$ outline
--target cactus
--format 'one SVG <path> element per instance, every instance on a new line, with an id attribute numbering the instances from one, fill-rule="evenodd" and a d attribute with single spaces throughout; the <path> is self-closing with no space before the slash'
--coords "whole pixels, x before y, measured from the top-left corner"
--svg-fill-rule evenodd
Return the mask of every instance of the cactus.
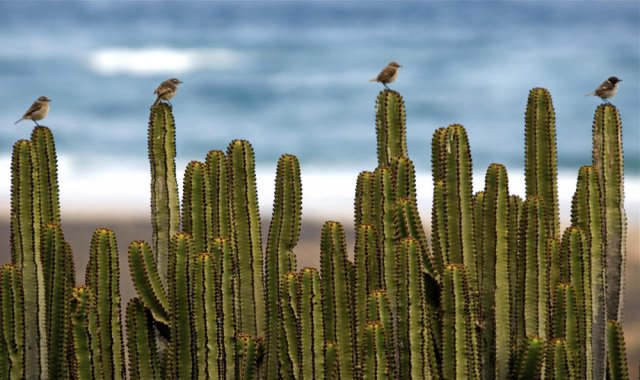
<path id="1" fill-rule="evenodd" d="M 383 326 L 379 321 L 369 321 L 364 328 L 364 350 L 364 356 L 363 379 L 386 379 L 389 377 L 387 360 L 387 355 L 385 351 L 386 346 L 385 342 L 386 336 Z"/>
<path id="2" fill-rule="evenodd" d="M 119 270 L 117 244 L 115 234 L 111 230 L 104 228 L 97 228 L 94 233 L 91 241 L 90 258 L 87 266 L 85 282 L 92 293 L 95 300 L 101 355 L 95 358 L 100 361 L 102 369 L 101 376 L 117 379 L 125 377 L 124 356 L 124 349 L 122 337 L 120 308 L 121 302 L 119 283 Z"/>
<path id="3" fill-rule="evenodd" d="M 571 358 L 571 354 L 567 346 L 567 342 L 563 339 L 555 339 L 551 345 L 551 351 L 547 356 L 547 378 L 554 380 L 564 380 L 575 379 L 575 375 Z"/>
<path id="4" fill-rule="evenodd" d="M 163 103 L 159 103 L 151 109 L 148 131 L 148 151 L 151 168 L 151 212 L 153 248 L 160 278 L 163 284 L 167 284 L 170 241 L 172 236 L 178 231 L 180 219 L 177 181 L 175 163 L 176 148 L 175 137 L 175 124 L 171 106 Z"/>
<path id="5" fill-rule="evenodd" d="M 544 357 L 544 342 L 538 338 L 534 337 L 532 338 L 528 338 L 523 346 L 519 357 L 515 375 L 511 377 L 513 378 L 525 380 L 534 379 L 538 379 L 541 377 L 542 365 Z"/>
<path id="6" fill-rule="evenodd" d="M 132 298 L 127 305 L 126 311 L 127 343 L 129 362 L 129 377 L 133 380 L 141 380 L 145 379 L 156 380 L 160 380 L 159 359 L 155 339 L 153 325 L 153 318 L 149 310 L 139 298 Z"/>
<path id="7" fill-rule="evenodd" d="M 442 374 L 445 379 L 463 378 L 476 379 L 480 378 L 480 370 L 478 360 L 478 346 L 477 342 L 474 311 L 472 304 L 466 270 L 461 264 L 448 264 L 443 272 L 442 289 L 442 351 Z"/>
<path id="8" fill-rule="evenodd" d="M 604 252 L 606 265 L 605 272 L 605 280 L 606 320 L 620 320 L 622 312 L 622 299 L 623 293 L 626 250 L 626 214 L 624 208 L 624 165 L 622 143 L 622 125 L 618 111 L 613 105 L 600 105 L 596 110 L 593 123 L 593 167 L 598 176 L 599 185 L 603 210 L 604 239 Z"/>
<path id="9" fill-rule="evenodd" d="M 131 276 L 136 290 L 139 297 L 150 310 L 155 320 L 167 326 L 170 324 L 169 310 L 169 305 L 168 300 L 157 271 L 157 266 L 153 258 L 151 248 L 145 241 L 134 241 L 129 246 L 128 254 Z"/>
<path id="10" fill-rule="evenodd" d="M 196 340 L 191 344 L 198 371 L 194 371 L 194 377 L 201 378 L 215 379 L 219 377 L 219 364 L 221 356 L 221 350 L 218 317 L 219 313 L 216 302 L 220 299 L 219 290 L 218 269 L 213 255 L 208 253 L 201 253 L 191 258 L 190 282 L 191 288 L 190 296 L 192 315 L 192 339 Z"/>
<path id="11" fill-rule="evenodd" d="M 237 335 L 236 340 L 237 341 L 236 352 L 238 376 L 236 378 L 240 380 L 248 380 L 253 379 L 257 372 L 257 361 L 256 357 L 257 347 L 257 342 L 251 335 L 242 333 Z"/>
<path id="12" fill-rule="evenodd" d="M 209 183 L 208 170 L 205 163 L 195 161 L 191 161 L 187 166 L 184 177 L 182 212 L 182 231 L 192 234 L 195 252 L 201 253 L 208 251 L 209 231 L 214 230 L 211 224 L 212 214 L 211 207 L 208 202 L 211 197 L 206 193 L 210 190 Z"/>
<path id="13" fill-rule="evenodd" d="M 209 231 L 211 238 L 222 237 L 231 237 L 229 201 L 229 195 L 227 168 L 227 161 L 224 152 L 217 150 L 212 150 L 208 152 L 205 163 L 208 170 L 209 185 L 209 189 L 207 193 L 209 197 L 208 202 L 211 209 L 211 230 Z M 213 244 L 211 239 L 208 244 Z M 212 247 L 209 247 L 210 252 Z"/>
<path id="14" fill-rule="evenodd" d="M 546 214 L 547 222 L 551 236 L 559 237 L 560 230 L 557 184 L 557 156 L 555 122 L 555 114 L 550 93 L 545 88 L 535 88 L 530 91 L 525 114 L 525 174 L 526 198 L 537 196 L 543 199 L 547 210 Z"/>
<path id="15" fill-rule="evenodd" d="M 297 243 L 300 233 L 302 194 L 299 163 L 297 157 L 290 155 L 282 155 L 279 160 L 276 175 L 273 214 L 267 243 L 266 256 L 267 264 L 266 273 L 267 305 L 267 330 L 266 349 L 267 355 L 266 370 L 268 379 L 277 377 L 278 369 L 278 347 L 287 347 L 280 330 L 280 322 L 282 318 L 278 307 L 281 298 L 280 291 L 282 287 L 280 283 L 283 274 L 297 270 L 291 265 L 288 255 L 293 249 Z"/>
<path id="16" fill-rule="evenodd" d="M 367 171 L 362 171 L 358 176 L 356 186 L 355 196 L 354 217 L 355 222 L 354 225 L 356 229 L 363 224 L 375 225 L 377 215 L 375 215 L 376 205 L 374 204 L 375 200 L 375 193 L 374 191 L 376 179 L 373 172 Z"/>
<path id="17" fill-rule="evenodd" d="M 624 338 L 621 327 L 619 322 L 615 321 L 607 321 L 606 331 L 608 354 L 608 378 L 615 380 L 628 380 L 629 378 L 628 371 Z"/>
<path id="18" fill-rule="evenodd" d="M 343 227 L 340 223 L 329 221 L 323 225 L 321 241 L 321 255 L 320 259 L 322 276 L 323 290 L 325 337 L 326 341 L 335 341 L 340 355 L 337 357 L 340 379 L 354 379 L 354 335 L 352 311 L 352 305 L 349 297 L 352 285 L 348 279 L 346 245 Z M 325 372 L 326 376 L 331 372 Z"/>
<path id="19" fill-rule="evenodd" d="M 5 264 L 0 267 L 0 305 L 1 309 L 0 316 L 0 372 L 0 377 L 4 379 L 17 379 L 24 378 L 25 368 L 25 325 L 24 305 L 23 282 L 20 271 L 16 265 L 12 264 Z"/>
<path id="20" fill-rule="evenodd" d="M 220 321 L 221 350 L 224 354 L 224 357 L 220 359 L 220 373 L 234 374 L 236 369 L 235 354 L 236 319 L 235 308 L 235 290 L 237 278 L 236 279 L 232 246 L 229 240 L 224 238 L 216 238 L 213 242 L 213 253 L 219 263 L 217 265 L 219 269 L 219 286 L 221 290 L 221 299 L 217 304 Z"/>
<path id="21" fill-rule="evenodd" d="M 476 270 L 475 245 L 472 202 L 472 161 L 466 132 L 463 126 L 454 124 L 446 128 L 440 128 L 434 132 L 432 143 L 432 174 L 434 182 L 434 208 L 444 206 L 444 210 L 437 211 L 438 218 L 432 221 L 432 227 L 439 232 L 433 236 L 435 245 L 440 246 L 440 252 L 447 255 L 440 260 L 444 263 L 464 263 L 467 271 L 472 289 L 476 289 Z M 442 238 L 446 241 L 446 250 L 443 250 Z M 443 188 L 439 189 L 439 182 L 443 183 Z"/>
<path id="22" fill-rule="evenodd" d="M 354 260 L 356 268 L 355 295 L 355 312 L 357 339 L 357 348 L 362 349 L 362 341 L 364 332 L 364 328 L 368 320 L 367 315 L 367 306 L 368 296 L 371 291 L 382 287 L 382 274 L 381 269 L 382 263 L 382 259 L 379 254 L 377 234 L 375 228 L 369 224 L 360 224 L 356 231 L 356 236 Z"/>
<path id="23" fill-rule="evenodd" d="M 282 315 L 281 324 L 283 333 L 281 339 L 281 343 L 278 348 L 280 353 L 281 358 L 280 362 L 281 366 L 281 376 L 286 379 L 299 379 L 302 357 L 299 350 L 299 345 L 300 336 L 298 328 L 299 319 L 298 300 L 298 285 L 296 273 L 290 272 L 283 275 L 280 282 L 281 286 L 281 300 L 280 304 Z"/>
<path id="24" fill-rule="evenodd" d="M 605 306 L 605 258 L 603 254 L 603 227 L 602 220 L 603 214 L 597 172 L 590 166 L 582 166 L 579 171 L 577 185 L 572 204 L 572 225 L 581 229 L 584 233 L 587 241 L 590 272 L 591 309 L 587 311 L 587 319 L 592 322 L 593 332 L 592 342 L 593 362 L 593 373 L 595 378 L 603 378 L 605 374 L 606 355 L 605 350 L 605 323 L 606 319 Z"/>
<path id="25" fill-rule="evenodd" d="M 407 156 L 406 133 L 406 119 L 404 102 L 401 96 L 398 92 L 391 90 L 384 90 L 379 93 L 376 103 L 376 121 L 377 151 L 378 163 L 379 167 L 388 165 L 392 157 L 397 156 Z"/>
<path id="26" fill-rule="evenodd" d="M 51 378 L 62 379 L 67 377 L 69 373 L 67 354 L 69 343 L 68 332 L 70 328 L 69 319 L 69 309 L 68 302 L 71 297 L 71 292 L 75 282 L 72 255 L 69 245 L 64 239 L 61 227 L 56 224 L 49 224 L 44 227 L 42 235 L 42 251 L 45 258 L 45 268 L 44 276 L 46 283 L 46 308 L 48 359 L 48 373 Z"/>
<path id="27" fill-rule="evenodd" d="M 265 316 L 265 301 L 263 281 L 263 268 L 261 230 L 256 187 L 254 155 L 252 147 L 247 141 L 235 140 L 229 144 L 227 152 L 231 207 L 232 231 L 234 247 L 234 252 L 237 256 L 238 276 L 236 293 L 239 304 L 238 315 L 238 331 L 262 336 L 264 332 Z"/>
<path id="28" fill-rule="evenodd" d="M 192 351 L 192 317 L 189 301 L 189 262 L 195 252 L 191 235 L 184 233 L 176 233 L 171 240 L 171 247 L 169 259 L 169 304 L 172 310 L 171 319 L 171 347 L 173 362 L 171 363 L 172 377 L 177 379 L 190 378 L 197 372 L 197 366 L 194 362 L 196 358 Z"/>
<path id="29" fill-rule="evenodd" d="M 483 378 L 492 378 L 507 379 L 509 372 L 511 327 L 510 322 L 510 295 L 512 286 L 510 282 L 510 262 L 517 258 L 509 248 L 509 234 L 516 234 L 518 230 L 509 230 L 509 206 L 508 181 L 506 169 L 501 164 L 491 164 L 487 170 L 483 200 L 483 216 L 482 253 L 478 255 L 481 259 L 482 266 L 478 266 L 478 273 L 479 289 L 481 296 L 480 306 L 483 328 L 482 332 Z"/>
<path id="30" fill-rule="evenodd" d="M 98 320 L 94 295 L 94 291 L 85 286 L 72 289 L 72 297 L 70 303 L 70 308 L 72 335 L 74 351 L 74 368 L 79 379 L 92 379 L 103 378 L 101 354 L 101 346 L 99 333 Z"/>
<path id="31" fill-rule="evenodd" d="M 581 348 L 578 334 L 579 328 L 577 314 L 577 306 L 575 290 L 573 286 L 567 283 L 562 283 L 557 286 L 554 298 L 554 311 L 552 323 L 552 336 L 556 339 L 561 339 L 566 343 L 566 347 L 572 354 L 571 363 L 571 367 L 574 377 L 580 378 L 578 373 L 573 355 L 578 355 Z"/>
<path id="32" fill-rule="evenodd" d="M 298 274 L 298 284 L 300 295 L 298 299 L 298 309 L 300 320 L 299 326 L 300 332 L 300 357 L 302 358 L 301 369 L 301 377 L 304 379 L 323 379 L 325 366 L 324 327 L 322 320 L 322 299 L 321 280 L 318 271 L 314 268 L 305 268 Z"/>

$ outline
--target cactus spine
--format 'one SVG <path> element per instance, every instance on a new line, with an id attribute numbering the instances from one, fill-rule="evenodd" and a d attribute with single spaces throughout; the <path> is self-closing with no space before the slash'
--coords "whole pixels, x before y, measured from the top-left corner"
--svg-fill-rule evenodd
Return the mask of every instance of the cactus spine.
<path id="1" fill-rule="evenodd" d="M 622 145 L 622 125 L 618 111 L 613 105 L 600 105 L 596 110 L 593 123 L 593 168 L 598 174 L 599 187 L 601 192 L 601 202 L 604 209 L 603 217 L 604 231 L 604 251 L 606 266 L 605 274 L 606 308 L 606 320 L 620 320 L 622 309 L 622 291 L 624 283 L 624 272 L 626 252 L 626 214 L 624 208 L 624 165 Z"/>

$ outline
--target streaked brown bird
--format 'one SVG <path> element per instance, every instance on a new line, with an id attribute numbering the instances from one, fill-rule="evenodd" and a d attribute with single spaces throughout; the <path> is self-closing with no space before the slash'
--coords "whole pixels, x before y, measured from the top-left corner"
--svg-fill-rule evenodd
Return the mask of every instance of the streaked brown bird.
<path id="1" fill-rule="evenodd" d="M 614 76 L 612 76 L 603 82 L 595 91 L 591 93 L 585 94 L 585 96 L 597 96 L 601 98 L 605 103 L 609 104 L 611 103 L 607 100 L 617 95 L 618 89 L 618 83 L 622 81 L 622 80 Z"/>
<path id="2" fill-rule="evenodd" d="M 176 94 L 179 84 L 184 83 L 177 79 L 173 78 L 164 81 L 158 86 L 154 92 L 154 94 L 157 94 L 157 98 L 152 107 L 156 106 L 161 100 L 165 100 L 170 105 L 172 104 L 168 101 L 173 98 Z"/>
<path id="3" fill-rule="evenodd" d="M 398 75 L 399 68 L 403 66 L 392 60 L 376 77 L 370 80 L 370 82 L 379 82 L 383 84 L 385 88 L 389 89 L 390 88 L 386 85 L 395 81 Z"/>
<path id="4" fill-rule="evenodd" d="M 36 121 L 44 119 L 48 115 L 49 109 L 49 102 L 52 101 L 45 96 L 40 96 L 31 106 L 20 119 L 13 124 L 16 124 L 23 120 L 32 120 L 38 127 L 39 125 Z"/>

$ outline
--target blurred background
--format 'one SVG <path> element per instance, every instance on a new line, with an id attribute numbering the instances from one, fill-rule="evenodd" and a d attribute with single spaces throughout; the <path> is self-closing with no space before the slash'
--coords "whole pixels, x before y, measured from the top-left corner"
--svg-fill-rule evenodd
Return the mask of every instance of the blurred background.
<path id="1" fill-rule="evenodd" d="M 313 226 L 303 230 L 303 243 L 317 250 L 320 231 L 317 222 L 333 219 L 351 226 L 356 173 L 376 167 L 375 98 L 382 85 L 368 82 L 392 59 L 404 66 L 392 88 L 402 93 L 406 103 L 409 152 L 418 170 L 418 201 L 426 223 L 431 210 L 430 145 L 434 129 L 454 123 L 463 124 L 469 133 L 477 190 L 483 189 L 484 172 L 491 162 L 505 163 L 510 175 L 510 191 L 523 196 L 524 114 L 529 89 L 543 86 L 551 91 L 556 112 L 561 218 L 567 222 L 579 166 L 591 163 L 591 125 L 594 111 L 601 99 L 584 96 L 612 74 L 623 79 L 618 96 L 611 101 L 619 108 L 623 120 L 627 210 L 629 226 L 626 329 L 633 370 L 638 369 L 640 326 L 638 302 L 640 298 L 638 236 L 640 201 L 640 3 L 636 1 L 492 2 L 236 2 L 4 2 L 0 2 L 0 214 L 3 220 L 2 247 L 8 247 L 8 227 L 11 148 L 16 140 L 29 137 L 34 123 L 27 121 L 12 125 L 40 94 L 52 98 L 50 116 L 41 123 L 53 129 L 57 144 L 62 211 L 66 233 L 78 255 L 86 253 L 92 229 L 108 222 L 117 230 L 123 250 L 131 239 L 149 238 L 149 173 L 147 153 L 147 123 L 156 85 L 173 76 L 184 82 L 173 102 L 177 129 L 177 165 L 179 178 L 189 160 L 202 160 L 210 149 L 224 150 L 231 139 L 249 139 L 255 149 L 261 212 L 264 220 L 271 214 L 276 161 L 282 152 L 298 155 L 302 167 L 304 220 Z M 2 263 L 9 260 L 8 250 L 2 249 Z M 76 265 L 81 275 L 84 265 L 80 258 Z"/>

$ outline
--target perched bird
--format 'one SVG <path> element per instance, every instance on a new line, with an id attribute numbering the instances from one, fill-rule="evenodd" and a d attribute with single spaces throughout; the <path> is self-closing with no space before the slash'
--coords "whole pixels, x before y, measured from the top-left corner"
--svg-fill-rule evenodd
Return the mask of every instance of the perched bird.
<path id="1" fill-rule="evenodd" d="M 175 96 L 179 84 L 184 83 L 177 79 L 173 78 L 164 81 L 158 86 L 154 92 L 154 94 L 157 94 L 157 98 L 152 107 L 156 106 L 161 100 L 166 100 L 170 105 L 172 104 L 168 101 Z"/>
<path id="2" fill-rule="evenodd" d="M 609 104 L 611 103 L 607 100 L 617 95 L 618 89 L 618 83 L 623 80 L 613 76 L 603 82 L 595 91 L 591 93 L 585 94 L 585 96 L 597 96 L 601 98 L 604 102 Z"/>
<path id="3" fill-rule="evenodd" d="M 369 81 L 372 82 L 379 82 L 383 84 L 385 88 L 389 89 L 390 88 L 386 85 L 395 81 L 397 77 L 399 69 L 403 66 L 394 61 L 392 61 L 374 78 Z"/>
<path id="4" fill-rule="evenodd" d="M 47 116 L 49 111 L 49 104 L 50 100 L 45 96 L 40 96 L 31 106 L 20 119 L 13 124 L 16 124 L 23 120 L 33 120 L 38 127 L 39 125 L 36 121 L 41 120 Z"/>

